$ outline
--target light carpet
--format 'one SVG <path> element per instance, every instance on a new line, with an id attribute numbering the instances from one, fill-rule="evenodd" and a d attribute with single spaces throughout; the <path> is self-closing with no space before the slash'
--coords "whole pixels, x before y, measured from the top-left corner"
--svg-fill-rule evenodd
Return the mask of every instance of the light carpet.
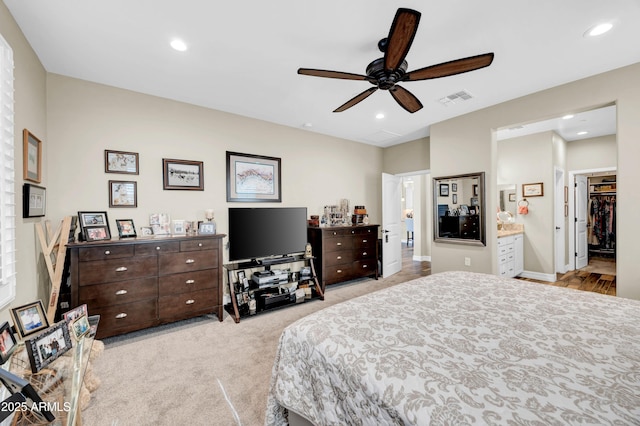
<path id="1" fill-rule="evenodd" d="M 418 277 L 418 274 L 401 272 L 386 279 L 364 279 L 327 287 L 325 301 L 316 300 L 242 319 L 237 325 L 227 313 L 221 323 L 214 314 L 168 327 L 157 327 L 141 334 L 133 333 L 123 338 L 105 339 L 105 352 L 95 361 L 94 370 L 103 383 L 94 393 L 88 407 L 82 414 L 84 426 L 152 425 L 237 425 L 252 426 L 263 425 L 271 371 L 280 335 L 285 327 L 301 317 L 337 303 Z"/>

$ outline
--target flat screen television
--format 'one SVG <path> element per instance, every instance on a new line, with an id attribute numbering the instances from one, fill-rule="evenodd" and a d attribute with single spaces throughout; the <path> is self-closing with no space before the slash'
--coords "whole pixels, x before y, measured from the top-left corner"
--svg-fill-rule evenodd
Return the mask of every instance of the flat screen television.
<path id="1" fill-rule="evenodd" d="M 307 241 L 307 209 L 303 207 L 284 207 L 280 208 L 229 208 L 229 261 L 252 261 L 264 258 L 283 256 L 304 252 Z"/>

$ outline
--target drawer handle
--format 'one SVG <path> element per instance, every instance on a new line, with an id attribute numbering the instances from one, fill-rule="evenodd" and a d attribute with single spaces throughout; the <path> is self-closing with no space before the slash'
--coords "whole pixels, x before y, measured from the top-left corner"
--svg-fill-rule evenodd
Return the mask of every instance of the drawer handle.
<path id="1" fill-rule="evenodd" d="M 155 249 L 158 251 L 161 249 L 160 245 L 159 247 L 158 245 Z"/>
<path id="2" fill-rule="evenodd" d="M 128 268 L 123 266 L 121 267 L 116 268 L 116 272 L 123 272 L 128 270 Z"/>
<path id="3" fill-rule="evenodd" d="M 189 279 L 184 282 L 187 284 L 191 284 L 195 283 L 195 280 L 191 279 Z"/>
<path id="4" fill-rule="evenodd" d="M 110 255 L 112 253 L 108 250 L 107 250 L 103 253 L 106 255 Z"/>
<path id="5" fill-rule="evenodd" d="M 337 270 L 337 273 L 342 273 L 342 270 L 338 269 L 340 270 Z"/>
<path id="6" fill-rule="evenodd" d="M 340 246 L 343 244 L 340 242 L 339 242 L 335 245 Z"/>
<path id="7" fill-rule="evenodd" d="M 342 256 L 337 256 L 337 260 L 341 260 L 342 258 Z"/>
<path id="8" fill-rule="evenodd" d="M 362 269 L 367 268 L 368 268 L 368 264 L 367 266 L 366 264 L 362 266 L 364 268 Z"/>
<path id="9" fill-rule="evenodd" d="M 351 233 L 354 234 L 355 234 L 355 231 L 352 230 Z"/>
<path id="10" fill-rule="evenodd" d="M 122 319 L 127 317 L 127 314 L 125 313 L 120 313 L 115 316 L 116 319 Z"/>
<path id="11" fill-rule="evenodd" d="M 202 247 L 204 245 L 202 243 L 198 243 L 198 247 Z"/>
<path id="12" fill-rule="evenodd" d="M 363 239 L 362 241 L 363 243 L 367 243 L 369 241 L 367 239 Z"/>
<path id="13" fill-rule="evenodd" d="M 367 256 L 368 253 L 367 252 L 363 252 L 363 256 Z"/>
<path id="14" fill-rule="evenodd" d="M 128 291 L 123 289 L 121 290 L 120 290 L 114 293 L 117 295 L 124 295 L 128 293 Z"/>
<path id="15" fill-rule="evenodd" d="M 190 305 L 195 303 L 195 300 L 191 299 L 187 300 L 185 303 L 186 305 Z"/>
<path id="16" fill-rule="evenodd" d="M 336 233 L 334 230 L 333 235 L 337 235 L 337 231 Z"/>
<path id="17" fill-rule="evenodd" d="M 187 264 L 191 264 L 195 263 L 195 260 L 193 259 L 188 259 L 184 262 Z"/>

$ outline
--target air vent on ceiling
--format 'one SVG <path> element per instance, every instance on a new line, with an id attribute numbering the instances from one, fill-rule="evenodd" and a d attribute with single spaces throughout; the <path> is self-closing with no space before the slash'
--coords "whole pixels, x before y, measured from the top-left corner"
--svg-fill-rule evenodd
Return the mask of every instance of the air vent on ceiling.
<path id="1" fill-rule="evenodd" d="M 384 130 L 379 131 L 364 137 L 367 142 L 375 144 L 379 144 L 388 142 L 402 135 L 396 133 Z"/>
<path id="2" fill-rule="evenodd" d="M 474 98 L 471 94 L 465 90 L 460 91 L 447 96 L 440 99 L 439 100 L 440 103 L 446 106 L 452 105 L 464 101 Z"/>

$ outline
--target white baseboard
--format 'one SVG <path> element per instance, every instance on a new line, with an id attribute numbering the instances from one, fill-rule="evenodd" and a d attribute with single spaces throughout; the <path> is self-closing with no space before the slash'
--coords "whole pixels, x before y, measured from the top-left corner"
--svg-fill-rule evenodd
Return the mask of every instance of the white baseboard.
<path id="1" fill-rule="evenodd" d="M 522 272 L 524 273 L 519 274 L 520 277 L 533 279 L 550 282 L 554 282 L 558 280 L 555 274 L 548 274 L 536 272 L 526 271 Z"/>
<path id="2" fill-rule="evenodd" d="M 413 261 L 431 261 L 431 257 L 429 256 L 420 256 L 414 255 L 412 258 Z"/>

